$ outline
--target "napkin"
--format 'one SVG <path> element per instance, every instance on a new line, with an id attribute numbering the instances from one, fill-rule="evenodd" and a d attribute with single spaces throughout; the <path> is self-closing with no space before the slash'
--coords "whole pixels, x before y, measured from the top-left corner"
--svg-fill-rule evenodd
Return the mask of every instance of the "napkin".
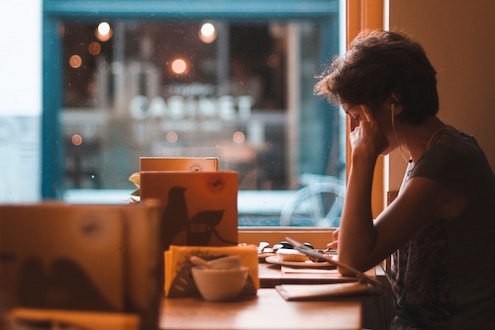
<path id="1" fill-rule="evenodd" d="M 241 245 L 221 247 L 187 246 L 177 246 L 173 245 L 164 253 L 165 263 L 165 282 L 164 289 L 166 297 L 185 297 L 200 296 L 191 274 L 191 268 L 194 266 L 190 260 L 191 256 L 198 256 L 206 260 L 210 260 L 230 255 L 236 255 L 241 257 L 241 266 L 245 266 L 249 268 L 248 280 L 240 295 L 249 296 L 255 296 L 260 286 L 258 272 L 258 266 L 257 247 L 254 245 Z"/>
<path id="2" fill-rule="evenodd" d="M 368 284 L 359 282 L 353 282 L 349 283 L 316 284 L 285 284 L 276 286 L 275 288 L 280 295 L 286 300 L 290 301 L 301 300 L 314 300 L 327 298 L 340 297 L 353 296 L 373 293 L 376 289 L 374 287 Z"/>

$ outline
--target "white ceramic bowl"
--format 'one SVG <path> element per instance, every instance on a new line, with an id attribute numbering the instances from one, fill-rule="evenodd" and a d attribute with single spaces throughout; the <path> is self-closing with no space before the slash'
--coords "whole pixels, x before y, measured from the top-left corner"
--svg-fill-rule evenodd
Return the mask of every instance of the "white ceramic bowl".
<path id="1" fill-rule="evenodd" d="M 197 287 L 203 298 L 209 301 L 227 301 L 236 298 L 240 293 L 246 282 L 248 274 L 248 267 L 240 266 L 242 267 L 231 269 L 215 269 L 205 268 L 201 266 L 192 267 L 192 274 Z"/>
<path id="2" fill-rule="evenodd" d="M 191 256 L 191 260 L 195 265 L 204 267 L 212 269 L 230 269 L 239 268 L 241 265 L 241 260 L 240 256 L 228 256 L 215 259 L 207 261 L 197 256 Z"/>

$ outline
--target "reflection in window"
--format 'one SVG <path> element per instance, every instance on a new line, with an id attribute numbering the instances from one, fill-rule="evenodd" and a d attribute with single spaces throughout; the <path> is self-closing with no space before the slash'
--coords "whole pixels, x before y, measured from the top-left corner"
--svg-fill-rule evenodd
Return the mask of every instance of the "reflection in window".
<path id="1" fill-rule="evenodd" d="M 317 23 L 291 23 L 237 24 L 224 21 L 172 22 L 140 21 L 99 22 L 92 24 L 65 23 L 62 30 L 64 73 L 63 127 L 66 148 L 65 189 L 132 189 L 127 177 L 139 169 L 139 156 L 177 157 L 182 156 L 215 156 L 219 158 L 221 169 L 239 171 L 239 189 L 250 191 L 285 191 L 299 188 L 298 176 L 305 172 L 340 177 L 344 168 L 339 162 L 343 157 L 337 140 L 340 133 L 338 115 L 321 117 L 321 101 L 312 96 L 312 79 L 319 71 L 322 47 L 319 43 L 320 27 Z M 300 86 L 300 90 L 289 90 L 290 75 Z M 298 94 L 300 105 L 289 104 L 290 96 Z M 288 124 L 291 116 L 298 124 L 296 129 Z"/>

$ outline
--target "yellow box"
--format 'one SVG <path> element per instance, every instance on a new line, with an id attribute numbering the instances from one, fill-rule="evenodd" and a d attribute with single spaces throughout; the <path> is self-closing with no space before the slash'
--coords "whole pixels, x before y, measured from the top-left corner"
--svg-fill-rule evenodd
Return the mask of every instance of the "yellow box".
<path id="1" fill-rule="evenodd" d="M 237 172 L 227 171 L 205 172 L 170 171 L 150 172 L 145 171 L 140 173 L 141 187 L 141 202 L 152 200 L 158 200 L 163 204 L 164 210 L 161 219 L 161 240 L 164 252 L 171 245 L 206 246 L 225 246 L 238 245 L 238 214 L 237 210 L 238 176 Z"/>
<path id="2" fill-rule="evenodd" d="M 214 171 L 218 171 L 218 158 L 214 157 L 140 157 L 140 171 L 186 171 L 193 172 Z"/>
<path id="3" fill-rule="evenodd" d="M 245 266 L 249 268 L 249 272 L 248 279 L 244 288 L 240 294 L 244 296 L 255 296 L 260 286 L 258 271 L 258 260 L 257 247 L 254 245 L 239 245 L 227 247 L 180 246 L 171 245 L 169 250 L 164 253 L 165 265 L 165 276 L 164 289 L 166 296 L 170 298 L 179 297 L 188 297 L 200 295 L 194 283 L 190 269 L 194 266 L 190 260 L 191 256 L 198 256 L 206 260 L 210 260 L 226 256 L 233 255 L 241 256 L 241 266 Z"/>

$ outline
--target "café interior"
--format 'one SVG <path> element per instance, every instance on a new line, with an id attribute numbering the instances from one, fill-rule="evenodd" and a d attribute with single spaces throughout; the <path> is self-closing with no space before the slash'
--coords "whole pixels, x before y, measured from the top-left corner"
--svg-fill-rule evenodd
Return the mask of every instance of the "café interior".
<path id="1" fill-rule="evenodd" d="M 0 329 L 87 329 L 94 330 L 229 329 L 387 329 L 394 312 L 388 279 L 389 259 L 364 273 L 346 277 L 336 271 L 336 251 L 325 251 L 339 220 L 345 193 L 348 124 L 341 109 L 312 94 L 314 83 L 324 64 L 343 51 L 350 40 L 362 29 L 393 29 L 407 32 L 418 38 L 439 69 L 439 91 L 446 120 L 475 133 L 494 168 L 495 152 L 492 148 L 494 113 L 465 113 L 464 109 L 485 109 L 495 102 L 486 98 L 493 83 L 495 47 L 484 42 L 494 26 L 484 7 L 493 6 L 490 0 L 468 3 L 462 1 L 334 0 L 215 1 L 127 0 L 32 0 L 32 7 L 9 4 L 13 17 L 5 17 L 0 29 L 8 31 L 16 19 L 32 19 L 28 45 L 0 55 L 2 71 L 6 73 L 0 108 L 0 161 L 3 165 L 0 192 Z M 379 160 L 373 185 L 373 213 L 375 217 L 385 208 L 399 188 L 404 170 L 400 155 L 394 153 Z M 278 254 L 291 239 L 293 248 L 300 242 L 321 253 L 318 266 L 305 254 L 305 267 Z M 235 256 L 236 271 L 216 270 L 211 261 Z M 475 52 L 477 59 L 467 74 L 457 72 Z M 36 63 L 18 72 L 9 69 L 16 60 Z M 220 290 L 228 295 L 242 272 L 242 282 L 233 297 L 218 297 Z M 225 277 L 215 288 L 217 278 L 201 279 L 218 271 Z M 457 95 L 461 91 L 475 96 L 466 101 Z M 295 249 L 304 255 L 305 246 Z M 180 220 L 188 224 L 176 227 Z"/>

